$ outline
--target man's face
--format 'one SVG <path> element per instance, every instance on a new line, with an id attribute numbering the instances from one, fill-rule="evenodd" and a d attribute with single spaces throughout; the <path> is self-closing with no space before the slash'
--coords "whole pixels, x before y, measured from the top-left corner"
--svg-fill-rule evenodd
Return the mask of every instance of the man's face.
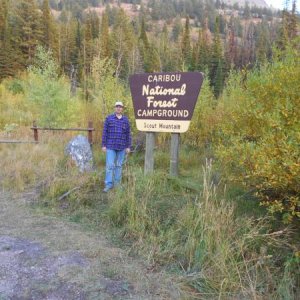
<path id="1" fill-rule="evenodd" d="M 115 111 L 117 114 L 121 114 L 123 111 L 123 107 L 118 105 L 116 106 L 115 107 Z"/>

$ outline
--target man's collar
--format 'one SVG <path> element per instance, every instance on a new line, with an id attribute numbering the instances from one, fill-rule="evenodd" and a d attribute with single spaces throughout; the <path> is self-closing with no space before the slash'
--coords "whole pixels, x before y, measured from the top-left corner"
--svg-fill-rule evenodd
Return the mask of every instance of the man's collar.
<path id="1" fill-rule="evenodd" d="M 122 119 L 123 117 L 123 115 L 121 113 L 119 118 L 115 112 L 114 115 L 117 119 Z"/>

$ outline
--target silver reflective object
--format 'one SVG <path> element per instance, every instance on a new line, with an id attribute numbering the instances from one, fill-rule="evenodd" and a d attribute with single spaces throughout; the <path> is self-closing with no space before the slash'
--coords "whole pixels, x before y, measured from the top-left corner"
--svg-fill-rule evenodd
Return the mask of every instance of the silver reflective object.
<path id="1" fill-rule="evenodd" d="M 93 167 L 93 157 L 91 147 L 86 137 L 81 135 L 77 135 L 79 136 L 74 137 L 68 144 L 65 149 L 65 153 L 71 156 L 72 160 L 75 161 L 77 167 L 79 168 L 80 172 L 91 171 Z"/>

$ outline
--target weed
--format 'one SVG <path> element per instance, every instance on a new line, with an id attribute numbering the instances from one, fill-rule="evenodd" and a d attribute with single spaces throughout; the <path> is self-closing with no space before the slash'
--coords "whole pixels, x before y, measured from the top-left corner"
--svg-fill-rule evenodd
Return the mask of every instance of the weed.
<path id="1" fill-rule="evenodd" d="M 191 176 L 183 169 L 184 176 L 177 178 L 170 178 L 162 169 L 149 177 L 143 175 L 139 157 L 130 158 L 124 168 L 123 189 L 115 189 L 105 196 L 100 192 L 103 179 L 103 172 L 81 174 L 70 160 L 64 157 L 65 138 L 46 134 L 43 138 L 48 144 L 16 146 L 3 146 L 0 150 L 2 184 L 5 189 L 9 188 L 19 191 L 36 186 L 41 193 L 40 204 L 47 210 L 63 216 L 72 221 L 94 230 L 107 226 L 107 222 L 119 229 L 119 236 L 136 252 L 144 256 L 151 268 L 163 266 L 175 273 L 182 284 L 182 289 L 188 298 L 196 297 L 217 298 L 262 298 L 271 296 L 278 299 L 286 295 L 286 299 L 295 297 L 297 293 L 299 263 L 289 245 L 291 233 L 289 228 L 272 230 L 273 219 L 263 217 L 254 210 L 250 214 L 251 206 L 247 201 L 247 208 L 243 208 L 243 198 L 239 196 L 245 192 L 238 187 L 225 189 L 221 180 L 215 180 L 212 162 L 208 160 L 200 173 L 196 164 L 195 169 L 188 163 Z M 97 169 L 103 168 L 104 161 L 99 149 L 95 146 L 94 151 Z M 63 199 L 59 200 L 62 195 L 76 187 L 80 187 Z M 184 161 L 189 162 L 190 158 L 184 155 Z M 162 159 L 166 159 L 165 154 L 159 155 Z"/>
<path id="2" fill-rule="evenodd" d="M 131 238 L 134 246 L 141 253 L 146 254 L 147 259 L 150 264 L 176 265 L 181 267 L 182 281 L 191 288 L 185 291 L 194 297 L 199 293 L 212 297 L 251 297 L 256 298 L 268 295 L 278 295 L 276 287 L 281 279 L 281 266 L 283 255 L 281 251 L 288 248 L 289 229 L 272 233 L 271 221 L 267 218 L 256 219 L 252 217 L 243 215 L 236 215 L 236 204 L 218 192 L 224 190 L 213 184 L 213 174 L 211 161 L 207 161 L 203 171 L 202 191 L 198 193 L 192 193 L 178 187 L 178 183 L 170 181 L 164 173 L 158 173 L 152 176 L 146 177 L 136 173 L 131 177 L 126 189 L 112 196 L 108 214 L 112 223 L 121 228 L 126 239 Z"/>

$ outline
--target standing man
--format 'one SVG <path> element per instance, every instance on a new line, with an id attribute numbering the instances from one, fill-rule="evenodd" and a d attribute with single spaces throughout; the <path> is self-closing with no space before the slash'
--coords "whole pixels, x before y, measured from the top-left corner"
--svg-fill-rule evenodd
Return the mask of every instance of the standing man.
<path id="1" fill-rule="evenodd" d="M 122 165 L 126 154 L 130 152 L 131 142 L 131 137 L 130 124 L 128 118 L 122 114 L 124 106 L 120 100 L 115 103 L 115 113 L 108 116 L 107 117 L 104 124 L 102 139 L 102 151 L 106 153 L 106 164 L 105 187 L 103 192 L 107 192 L 115 186 L 117 186 L 121 183 L 122 173 Z"/>

